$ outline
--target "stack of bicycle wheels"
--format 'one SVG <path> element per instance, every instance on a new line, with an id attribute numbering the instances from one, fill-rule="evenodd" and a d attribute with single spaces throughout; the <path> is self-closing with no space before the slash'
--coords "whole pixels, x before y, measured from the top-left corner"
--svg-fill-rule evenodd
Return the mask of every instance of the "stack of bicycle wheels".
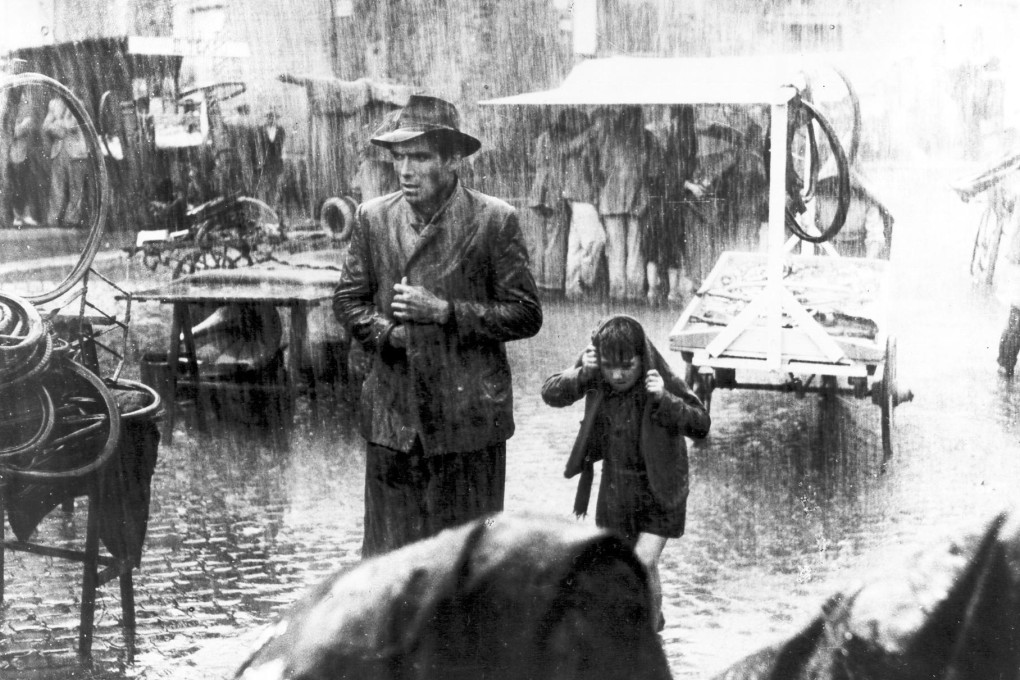
<path id="1" fill-rule="evenodd" d="M 35 307 L 24 299 L 14 295 L 0 292 L 0 473 L 56 475 L 83 474 L 102 465 L 115 449 L 120 433 L 120 416 L 113 393 L 101 379 L 70 358 L 69 343 L 55 338 Z"/>
<path id="2" fill-rule="evenodd" d="M 0 94 L 7 97 L 14 91 L 34 91 L 39 101 L 61 98 L 77 123 L 88 149 L 88 162 L 95 207 L 77 263 L 64 279 L 42 290 L 21 296 L 0 290 L 0 485 L 13 481 L 21 485 L 76 484 L 75 480 L 99 469 L 115 454 L 122 433 L 121 422 L 155 418 L 161 406 L 157 392 L 137 382 L 113 379 L 104 380 L 81 362 L 87 340 L 83 337 L 58 338 L 37 306 L 67 300 L 75 288 L 81 286 L 80 297 L 88 295 L 84 284 L 101 241 L 110 202 L 110 187 L 98 135 L 83 102 L 60 82 L 39 73 L 25 73 L 0 79 Z M 86 353 L 94 356 L 94 346 Z"/>

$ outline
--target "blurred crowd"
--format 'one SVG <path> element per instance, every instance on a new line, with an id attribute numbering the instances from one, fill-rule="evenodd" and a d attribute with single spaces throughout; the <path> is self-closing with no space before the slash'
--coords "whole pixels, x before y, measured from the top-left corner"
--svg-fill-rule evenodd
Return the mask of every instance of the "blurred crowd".
<path id="1" fill-rule="evenodd" d="M 88 197 L 90 177 L 88 170 L 89 149 L 76 118 L 61 97 L 53 97 L 47 101 L 37 101 L 31 88 L 12 89 L 0 108 L 3 133 L 0 137 L 2 156 L 5 160 L 1 165 L 3 186 L 10 188 L 0 193 L 0 225 L 17 227 L 45 225 L 66 228 L 77 228 L 85 225 L 91 214 Z"/>
<path id="2" fill-rule="evenodd" d="M 650 304 L 683 304 L 725 250 L 755 251 L 764 247 L 768 217 L 767 141 L 763 131 L 768 121 L 764 111 L 737 111 L 725 106 L 621 107 L 559 109 L 534 141 L 533 156 L 536 168 L 526 205 L 541 222 L 537 261 L 533 265 L 542 288 L 572 297 L 606 296 L 615 300 L 645 300 Z M 850 208 L 846 224 L 831 243 L 839 254 L 861 257 L 888 257 L 892 217 L 856 172 L 851 179 Z M 830 220 L 836 204 L 836 179 L 823 168 L 806 220 L 818 224 Z"/>

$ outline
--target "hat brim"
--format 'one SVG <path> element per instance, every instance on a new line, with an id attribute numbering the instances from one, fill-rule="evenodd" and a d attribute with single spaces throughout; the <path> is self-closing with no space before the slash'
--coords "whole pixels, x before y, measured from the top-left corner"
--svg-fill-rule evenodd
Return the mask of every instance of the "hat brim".
<path id="1" fill-rule="evenodd" d="M 409 141 L 423 136 L 430 135 L 438 137 L 445 136 L 459 144 L 462 149 L 464 156 L 469 156 L 481 148 L 481 141 L 474 137 L 458 130 L 449 129 L 415 130 L 402 129 L 389 132 L 377 136 L 370 139 L 372 144 L 388 149 L 394 144 Z"/>

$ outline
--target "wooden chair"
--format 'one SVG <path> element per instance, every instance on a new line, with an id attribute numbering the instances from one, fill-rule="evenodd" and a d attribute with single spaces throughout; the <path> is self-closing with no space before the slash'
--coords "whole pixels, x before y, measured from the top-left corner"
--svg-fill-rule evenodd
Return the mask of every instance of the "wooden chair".
<path id="1" fill-rule="evenodd" d="M 56 471 L 27 468 L 0 455 L 0 539 L 4 548 L 0 552 L 0 603 L 4 596 L 4 554 L 6 550 L 19 551 L 78 562 L 83 565 L 78 654 L 83 664 L 90 665 L 97 589 L 115 579 L 119 580 L 121 599 L 122 621 L 128 641 L 128 650 L 132 649 L 135 624 L 133 578 L 135 559 L 131 554 L 100 554 L 100 503 L 104 480 L 111 474 L 122 475 L 122 469 L 109 467 L 119 464 L 123 441 L 123 422 L 143 418 L 153 418 L 160 408 L 158 393 L 138 383 L 121 381 L 123 386 L 149 393 L 149 405 L 123 416 L 113 395 L 105 382 L 84 366 L 68 359 L 60 359 L 60 369 L 66 372 L 68 379 L 78 380 L 93 391 L 102 401 L 108 417 L 103 435 L 105 441 L 97 455 L 76 468 Z M 6 539 L 5 532 L 14 491 L 23 484 L 48 486 L 71 501 L 78 496 L 87 497 L 87 515 L 84 548 L 79 550 L 48 546 L 30 540 Z M 47 444 L 55 447 L 62 446 L 60 441 Z"/>

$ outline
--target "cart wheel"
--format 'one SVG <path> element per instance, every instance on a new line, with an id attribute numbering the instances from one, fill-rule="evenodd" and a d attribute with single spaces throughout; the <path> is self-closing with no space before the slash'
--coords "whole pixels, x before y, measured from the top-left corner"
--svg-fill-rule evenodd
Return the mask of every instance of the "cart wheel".
<path id="1" fill-rule="evenodd" d="M 285 240 L 286 225 L 278 212 L 261 200 L 244 196 L 237 198 L 241 213 L 244 229 L 241 243 L 249 264 L 266 261 L 271 258 L 273 247 Z"/>
<path id="2" fill-rule="evenodd" d="M 245 196 L 239 196 L 236 200 L 240 210 L 246 234 L 253 234 L 257 237 L 269 239 L 281 237 L 285 228 L 284 224 L 277 211 L 261 200 Z"/>
<path id="3" fill-rule="evenodd" d="M 244 265 L 253 265 L 252 249 L 261 240 L 256 231 L 251 231 L 246 222 L 238 223 L 229 222 L 223 223 L 214 220 L 210 220 L 203 223 L 196 232 L 195 241 L 201 249 L 196 265 L 196 269 L 226 268 L 232 269 Z"/>
<path id="4" fill-rule="evenodd" d="M 897 386 L 896 363 L 897 357 L 896 338 L 890 334 L 887 340 L 884 371 L 880 394 L 881 424 L 883 455 L 883 466 L 892 457 L 894 450 L 894 411 Z"/>
<path id="5" fill-rule="evenodd" d="M 176 263 L 172 272 L 173 278 L 194 273 L 198 271 L 210 269 L 231 269 L 236 268 L 238 259 L 233 258 L 233 249 L 214 247 L 192 252 L 180 258 Z M 251 264 L 250 257 L 247 264 Z"/>
<path id="6" fill-rule="evenodd" d="M 203 250 L 198 261 L 198 268 L 203 269 L 219 268 L 224 269 L 234 269 L 241 265 L 248 266 L 255 264 L 249 249 L 243 243 L 239 243 L 237 247 L 233 245 L 217 245 Z"/>

